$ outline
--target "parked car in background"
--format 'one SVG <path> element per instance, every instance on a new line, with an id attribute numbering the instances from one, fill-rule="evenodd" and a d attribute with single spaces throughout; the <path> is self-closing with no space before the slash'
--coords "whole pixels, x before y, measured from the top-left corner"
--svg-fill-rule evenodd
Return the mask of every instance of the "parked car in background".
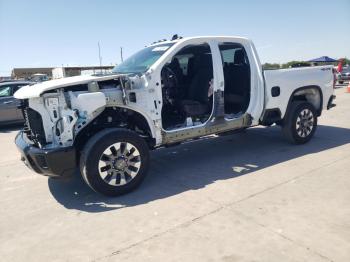
<path id="1" fill-rule="evenodd" d="M 20 100 L 15 99 L 13 96 L 14 93 L 23 86 L 25 86 L 30 84 L 33 82 L 25 81 L 10 81 L 8 82 L 4 82 L 0 83 L 0 125 L 3 124 L 7 124 L 19 122 L 23 122 L 23 116 L 21 111 L 22 110 L 17 107 L 20 105 Z"/>
<path id="2" fill-rule="evenodd" d="M 31 75 L 30 80 L 34 82 L 41 82 L 49 80 L 48 75 L 39 73 Z"/>
<path id="3" fill-rule="evenodd" d="M 343 84 L 345 80 L 346 81 L 349 81 L 350 79 L 350 66 L 346 66 L 348 67 L 343 67 L 342 71 L 341 72 L 337 74 L 337 81 L 340 83 L 338 84 Z"/>

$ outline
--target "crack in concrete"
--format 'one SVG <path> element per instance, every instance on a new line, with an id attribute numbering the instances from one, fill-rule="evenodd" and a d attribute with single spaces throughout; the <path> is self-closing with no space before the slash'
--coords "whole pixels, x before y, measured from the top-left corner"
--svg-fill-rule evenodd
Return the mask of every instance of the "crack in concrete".
<path id="1" fill-rule="evenodd" d="M 141 240 L 123 248 L 121 248 L 117 250 L 106 256 L 97 258 L 91 261 L 99 261 L 103 259 L 109 258 L 113 256 L 117 255 L 125 251 L 137 246 L 150 240 L 154 239 L 174 230 L 186 227 L 197 221 L 202 219 L 203 218 L 218 212 L 225 208 L 223 206 L 204 214 L 201 216 L 196 217 L 190 220 L 174 226 L 163 231 L 155 234 L 147 238 Z"/>
<path id="2" fill-rule="evenodd" d="M 334 164 L 345 159 L 350 157 L 350 156 L 346 156 L 330 163 L 324 165 L 316 168 L 309 171 L 296 176 L 283 182 L 279 183 L 275 185 L 236 201 L 229 203 L 225 205 L 221 205 L 217 208 L 200 216 L 198 216 L 190 220 L 174 226 L 164 231 L 155 234 L 149 237 L 117 250 L 106 256 L 97 258 L 91 261 L 100 261 L 100 260 L 112 257 L 130 249 L 144 243 L 161 236 L 171 231 L 179 229 L 184 228 L 192 224 L 205 218 L 206 217 L 216 213 L 224 209 L 230 208 L 231 211 L 233 211 L 232 206 L 236 204 L 252 198 L 256 196 L 272 190 L 276 188 L 301 178 L 314 172 L 318 170 Z M 263 225 L 256 222 L 253 223 L 262 226 L 272 232 L 279 235 L 285 239 L 290 241 L 308 250 L 310 250 L 315 254 L 329 261 L 334 261 L 329 258 L 312 250 L 311 249 L 300 244 L 291 239 L 284 235 L 274 231 L 272 231 Z M 219 204 L 219 203 L 209 198 L 207 199 L 213 202 Z"/>
<path id="3" fill-rule="evenodd" d="M 256 225 L 261 227 L 270 232 L 271 233 L 275 234 L 292 243 L 298 246 L 303 248 L 308 252 L 310 252 L 322 258 L 323 259 L 328 261 L 333 262 L 333 260 L 311 248 L 296 241 L 281 233 L 277 231 L 275 231 L 266 226 L 265 225 L 258 222 L 254 219 L 241 212 L 234 209 L 231 208 L 233 207 L 229 207 L 231 211 L 244 218 L 250 221 Z"/>
<path id="4" fill-rule="evenodd" d="M 250 195 L 244 198 L 237 201 L 232 202 L 226 205 L 226 206 L 230 206 L 239 203 L 263 193 L 274 189 L 285 184 L 287 184 L 291 182 L 301 178 L 307 175 L 309 175 L 320 169 L 327 167 L 345 159 L 350 158 L 350 154 L 349 156 L 347 156 L 332 162 L 316 168 L 312 169 L 311 170 L 296 176 L 292 177 L 292 178 L 265 189 L 256 193 Z"/>

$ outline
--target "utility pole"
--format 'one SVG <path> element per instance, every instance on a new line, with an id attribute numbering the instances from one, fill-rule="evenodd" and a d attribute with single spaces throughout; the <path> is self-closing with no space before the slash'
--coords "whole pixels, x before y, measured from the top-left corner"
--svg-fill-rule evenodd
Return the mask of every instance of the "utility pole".
<path id="1" fill-rule="evenodd" d="M 100 47 L 100 43 L 98 41 L 98 51 L 99 59 L 100 67 L 102 67 L 102 60 Z M 102 74 L 102 68 L 100 68 L 101 72 Z"/>
<path id="2" fill-rule="evenodd" d="M 120 57 L 122 63 L 123 61 L 123 47 L 120 47 Z"/>

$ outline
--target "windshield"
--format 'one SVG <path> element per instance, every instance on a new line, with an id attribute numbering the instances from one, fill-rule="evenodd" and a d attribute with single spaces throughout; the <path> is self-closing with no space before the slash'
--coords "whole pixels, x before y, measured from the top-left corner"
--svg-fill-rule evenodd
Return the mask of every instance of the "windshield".
<path id="1" fill-rule="evenodd" d="M 115 73 L 142 73 L 146 71 L 174 44 L 170 43 L 167 43 L 169 44 L 165 44 L 148 47 L 143 49 L 136 53 L 120 64 L 113 68 L 112 72 Z"/>

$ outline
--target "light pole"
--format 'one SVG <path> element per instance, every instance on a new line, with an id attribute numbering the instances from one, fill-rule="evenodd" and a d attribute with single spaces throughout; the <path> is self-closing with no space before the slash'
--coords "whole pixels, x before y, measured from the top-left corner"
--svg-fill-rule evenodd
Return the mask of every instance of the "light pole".
<path id="1" fill-rule="evenodd" d="M 99 57 L 100 69 L 101 75 L 102 73 L 102 60 L 100 47 L 100 43 L 98 41 L 98 53 Z"/>

